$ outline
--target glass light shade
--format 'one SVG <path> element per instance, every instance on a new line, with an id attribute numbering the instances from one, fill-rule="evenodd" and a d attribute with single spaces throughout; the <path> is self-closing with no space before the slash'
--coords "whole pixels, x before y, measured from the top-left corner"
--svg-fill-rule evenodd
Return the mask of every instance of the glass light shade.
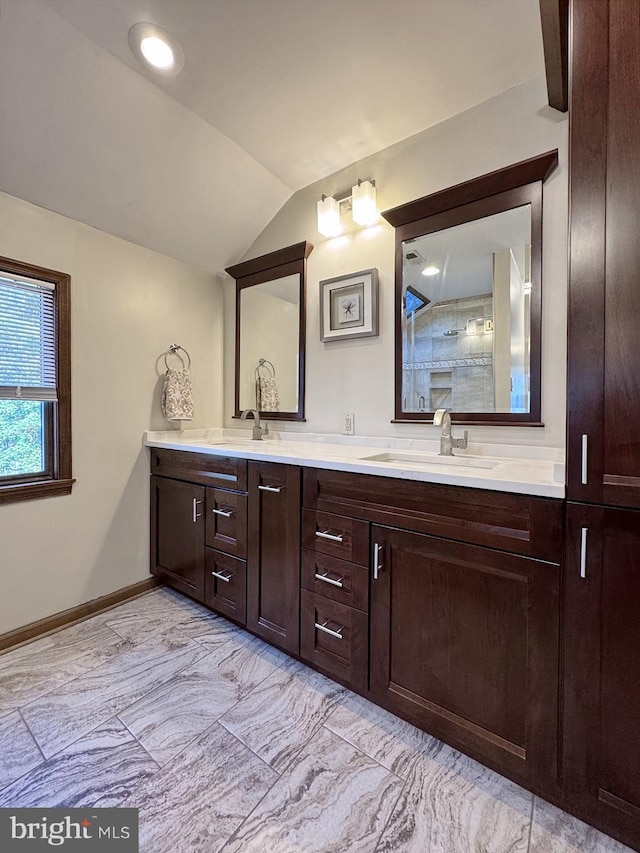
<path id="1" fill-rule="evenodd" d="M 339 203 L 332 197 L 326 197 L 317 202 L 317 228 L 319 233 L 327 237 L 333 237 L 339 235 L 341 231 Z"/>
<path id="2" fill-rule="evenodd" d="M 140 50 L 147 61 L 154 67 L 164 70 L 171 68 L 174 64 L 174 54 L 170 46 L 164 41 L 156 36 L 148 36 L 143 38 L 140 44 Z"/>
<path id="3" fill-rule="evenodd" d="M 359 225 L 365 227 L 372 225 L 378 220 L 378 213 L 376 203 L 376 187 L 369 181 L 363 181 L 352 187 L 352 219 Z"/>

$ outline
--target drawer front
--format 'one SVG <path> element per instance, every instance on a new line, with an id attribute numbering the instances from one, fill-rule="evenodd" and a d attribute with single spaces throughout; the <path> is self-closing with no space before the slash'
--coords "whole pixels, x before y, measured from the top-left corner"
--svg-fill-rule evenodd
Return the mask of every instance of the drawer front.
<path id="1" fill-rule="evenodd" d="M 206 489 L 206 545 L 239 558 L 246 558 L 247 518 L 247 496 L 245 495 L 219 489 Z"/>
<path id="2" fill-rule="evenodd" d="M 246 625 L 246 562 L 207 547 L 206 552 L 205 592 L 205 604 L 214 610 L 234 620 L 242 625 Z"/>
<path id="3" fill-rule="evenodd" d="M 365 612 L 369 611 L 369 572 L 367 568 L 319 552 L 303 549 L 302 554 L 302 587 L 317 594 Z"/>
<path id="4" fill-rule="evenodd" d="M 151 473 L 163 476 L 220 488 L 241 491 L 247 491 L 247 460 L 211 454 L 195 453 L 184 451 L 167 450 L 151 448 Z"/>
<path id="5" fill-rule="evenodd" d="M 365 613 L 303 589 L 301 593 L 301 657 L 328 674 L 361 691 L 365 691 L 368 686 L 368 617 Z"/>
<path id="6" fill-rule="evenodd" d="M 493 548 L 558 563 L 561 559 L 563 524 L 563 500 L 495 491 L 320 469 L 304 468 L 303 505 L 317 511 L 364 519 L 371 522 Z"/>
<path id="7" fill-rule="evenodd" d="M 303 509 L 302 530 L 302 544 L 304 548 L 310 549 L 365 566 L 369 565 L 369 526 L 368 522 L 357 519 L 307 509 Z"/>

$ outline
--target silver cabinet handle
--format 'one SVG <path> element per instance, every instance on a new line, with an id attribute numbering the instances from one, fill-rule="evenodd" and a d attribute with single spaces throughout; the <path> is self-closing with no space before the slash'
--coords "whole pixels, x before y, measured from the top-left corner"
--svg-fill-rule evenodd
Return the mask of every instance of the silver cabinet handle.
<path id="1" fill-rule="evenodd" d="M 344 630 L 342 626 L 336 631 L 335 631 L 327 627 L 326 628 L 327 622 L 327 621 L 321 624 L 317 622 L 314 623 L 316 629 L 328 634 L 341 640 L 343 639 L 342 631 Z"/>
<path id="2" fill-rule="evenodd" d="M 588 436 L 585 434 L 582 435 L 581 452 L 581 483 L 584 485 L 588 484 Z"/>
<path id="3" fill-rule="evenodd" d="M 587 543 L 588 527 L 582 527 L 581 530 L 580 564 L 580 576 L 582 579 L 586 579 L 587 549 Z"/>
<path id="4" fill-rule="evenodd" d="M 193 523 L 197 523 L 197 520 L 202 514 L 197 512 L 198 505 L 202 503 L 202 501 L 197 499 L 198 498 L 193 498 L 192 505 L 192 519 Z"/>
<path id="5" fill-rule="evenodd" d="M 335 579 L 331 578 L 326 574 L 315 573 L 315 578 L 326 583 L 333 585 L 340 588 L 343 588 L 343 578 Z"/>
<path id="6" fill-rule="evenodd" d="M 282 487 L 277 487 L 266 485 L 258 485 L 258 489 L 261 490 L 275 493 L 279 493 L 282 491 Z"/>
<path id="7" fill-rule="evenodd" d="M 226 510 L 215 508 L 213 508 L 212 511 L 215 514 L 222 516 L 226 518 L 230 518 L 233 514 L 233 510 Z"/>
<path id="8" fill-rule="evenodd" d="M 233 574 L 226 576 L 220 573 L 213 571 L 212 570 L 211 575 L 222 581 L 226 583 L 229 583 L 233 577 Z"/>
<path id="9" fill-rule="evenodd" d="M 316 531 L 315 536 L 317 538 L 324 539 L 340 543 L 344 542 L 343 541 L 343 534 L 332 534 L 327 531 Z"/>
<path id="10" fill-rule="evenodd" d="M 382 546 L 377 543 L 374 543 L 374 555 L 373 576 L 374 580 L 378 580 L 379 572 L 383 567 L 380 561 L 380 555 L 382 550 Z"/>

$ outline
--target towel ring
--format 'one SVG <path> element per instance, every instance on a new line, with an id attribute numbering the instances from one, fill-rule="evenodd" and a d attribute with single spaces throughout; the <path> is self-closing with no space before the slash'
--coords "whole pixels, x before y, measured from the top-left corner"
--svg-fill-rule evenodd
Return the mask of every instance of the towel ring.
<path id="1" fill-rule="evenodd" d="M 255 370 L 255 375 L 256 379 L 260 379 L 260 369 L 263 368 L 267 371 L 267 373 L 271 378 L 275 378 L 275 369 L 273 363 L 263 358 L 260 358 L 257 366 Z"/>
<path id="2" fill-rule="evenodd" d="M 170 369 L 167 362 L 167 358 L 168 354 L 172 354 L 178 357 L 182 362 L 184 369 L 184 360 L 178 351 L 182 351 L 186 356 L 188 360 L 186 367 L 186 369 L 190 369 L 191 365 L 191 359 L 188 351 L 181 346 L 176 344 L 172 344 L 169 348 L 164 354 L 164 360 L 167 371 Z"/>

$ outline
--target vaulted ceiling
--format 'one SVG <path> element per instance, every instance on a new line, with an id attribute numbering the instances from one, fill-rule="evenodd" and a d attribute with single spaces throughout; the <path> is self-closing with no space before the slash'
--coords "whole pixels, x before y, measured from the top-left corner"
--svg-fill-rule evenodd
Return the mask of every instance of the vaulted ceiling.
<path id="1" fill-rule="evenodd" d="M 537 0 L 0 0 L 0 190 L 214 272 L 237 260 L 294 191 L 545 71 Z M 127 47 L 128 28 L 140 20 L 160 25 L 178 39 L 185 52 L 185 68 L 175 77 L 161 76 L 142 66 Z"/>

